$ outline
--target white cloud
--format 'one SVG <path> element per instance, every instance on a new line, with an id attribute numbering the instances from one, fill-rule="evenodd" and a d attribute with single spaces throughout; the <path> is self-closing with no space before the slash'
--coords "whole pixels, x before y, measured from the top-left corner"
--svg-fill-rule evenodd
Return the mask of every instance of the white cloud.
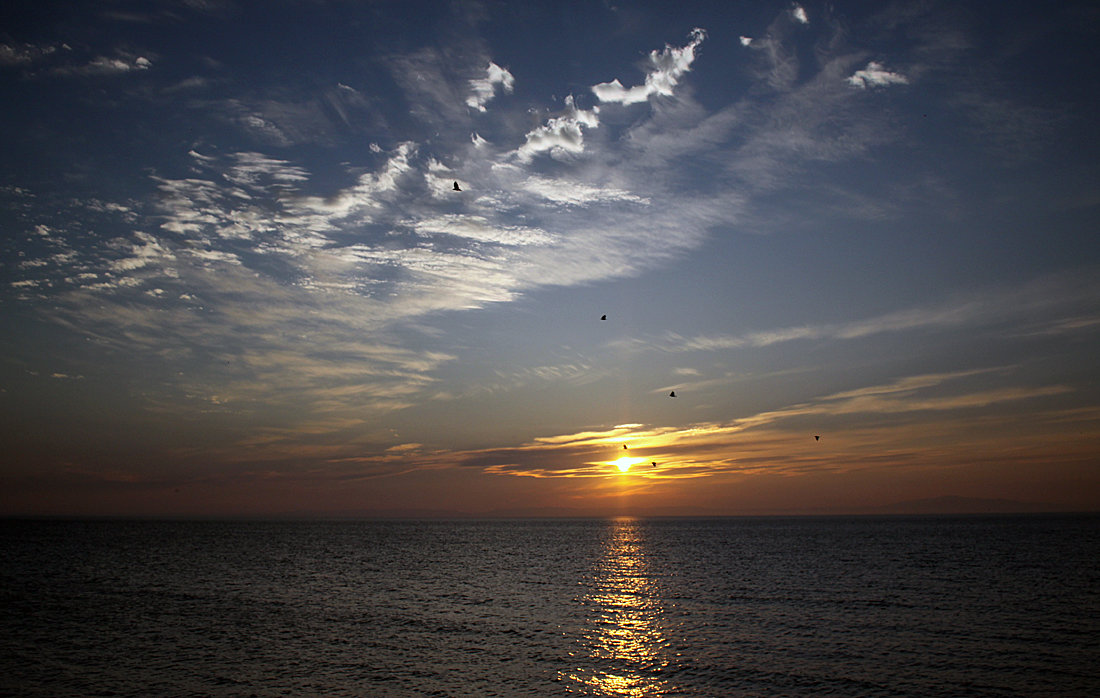
<path id="1" fill-rule="evenodd" d="M 147 70 L 152 67 L 152 61 L 142 56 L 133 56 L 124 55 L 116 57 L 108 57 L 102 56 L 96 57 L 86 64 L 77 66 L 62 66 L 55 68 L 53 72 L 60 75 L 114 75 Z"/>
<path id="2" fill-rule="evenodd" d="M 596 107 L 589 111 L 578 109 L 575 105 L 572 95 L 565 98 L 566 110 L 562 116 L 550 118 L 545 125 L 537 128 L 526 135 L 526 142 L 515 151 L 516 158 L 523 163 L 530 162 L 538 153 L 549 152 L 552 157 L 559 158 L 582 153 L 584 149 L 584 141 L 582 128 L 596 128 L 599 123 L 598 114 L 600 109 Z"/>
<path id="3" fill-rule="evenodd" d="M 514 86 L 514 76 L 507 70 L 490 61 L 484 78 L 469 80 L 472 93 L 466 100 L 467 105 L 480 111 L 487 110 L 484 105 L 494 97 L 498 84 L 505 93 L 512 93 Z"/>
<path id="4" fill-rule="evenodd" d="M 863 89 L 870 87 L 883 87 L 893 84 L 906 84 L 910 81 L 904 75 L 886 70 L 882 64 L 873 61 L 868 63 L 864 69 L 856 71 L 853 75 L 847 78 L 847 82 L 853 86 Z"/>
<path id="5" fill-rule="evenodd" d="M 173 257 L 172 253 L 151 235 L 139 231 L 134 234 L 139 241 L 129 246 L 129 255 L 112 261 L 109 266 L 110 270 L 114 272 L 121 272 L 132 271 L 146 266 L 158 260 L 169 260 Z"/>
<path id="6" fill-rule="evenodd" d="M 614 202 L 649 203 L 649 199 L 632 194 L 628 191 L 611 187 L 599 187 L 560 178 L 549 178 L 537 176 L 530 176 L 524 182 L 521 188 L 551 202 L 567 205 L 578 206 L 586 204 Z"/>
<path id="7" fill-rule="evenodd" d="M 366 173 L 360 176 L 356 184 L 332 197 L 306 197 L 288 203 L 288 210 L 297 215 L 315 216 L 324 221 L 324 228 L 331 228 L 331 221 L 354 216 L 363 216 L 368 210 L 380 208 L 379 198 L 388 193 L 397 191 L 399 181 L 414 169 L 410 160 L 416 150 L 415 144 L 406 142 L 400 144 L 378 173 Z"/>
<path id="8" fill-rule="evenodd" d="M 542 230 L 525 226 L 509 225 L 493 225 L 485 217 L 465 215 L 448 215 L 417 221 L 412 226 L 418 234 L 427 236 L 444 234 L 463 238 L 479 242 L 486 242 L 512 246 L 543 245 L 551 244 L 555 237 Z"/>
<path id="9" fill-rule="evenodd" d="M 791 9 L 791 15 L 796 22 L 803 24 L 809 24 L 809 19 L 805 9 L 800 4 L 794 4 Z"/>
<path id="10" fill-rule="evenodd" d="M 591 88 L 593 92 L 601 102 L 616 102 L 626 105 L 645 101 L 652 95 L 670 96 L 682 75 L 689 70 L 695 58 L 695 50 L 706 37 L 706 32 L 701 28 L 692 29 L 690 42 L 682 48 L 676 48 L 666 45 L 663 51 L 652 50 L 648 58 L 649 68 L 644 84 L 626 89 L 618 79 L 609 82 L 597 84 Z"/>
<path id="11" fill-rule="evenodd" d="M 747 47 L 753 44 L 753 40 L 751 37 L 744 36 L 740 36 L 739 38 L 741 46 Z"/>
<path id="12" fill-rule="evenodd" d="M 184 252 L 195 258 L 207 262 L 217 262 L 241 266 L 241 261 L 237 256 L 227 252 L 217 250 L 197 249 L 189 249 Z"/>
<path id="13" fill-rule="evenodd" d="M 236 163 L 225 172 L 223 176 L 230 182 L 241 186 L 254 187 L 264 181 L 269 180 L 276 184 L 286 184 L 306 181 L 309 177 L 308 172 L 303 168 L 292 165 L 286 161 L 267 157 L 260 153 L 252 152 L 240 152 L 232 155 Z M 203 158 L 196 153 L 199 159 Z"/>

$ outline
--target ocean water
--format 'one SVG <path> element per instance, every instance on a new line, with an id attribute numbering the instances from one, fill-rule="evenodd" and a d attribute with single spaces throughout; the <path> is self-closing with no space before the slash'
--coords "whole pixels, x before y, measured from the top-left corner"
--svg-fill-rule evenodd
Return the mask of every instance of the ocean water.
<path id="1" fill-rule="evenodd" d="M 980 517 L 328 522 L 212 522 L 0 521 L 0 695 L 26 696 L 1100 696 L 1100 518 L 1089 516 Z"/>

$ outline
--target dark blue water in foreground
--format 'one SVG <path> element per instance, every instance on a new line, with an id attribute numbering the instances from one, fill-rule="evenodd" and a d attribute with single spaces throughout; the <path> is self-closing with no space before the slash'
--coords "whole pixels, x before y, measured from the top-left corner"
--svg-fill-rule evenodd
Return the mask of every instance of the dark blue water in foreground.
<path id="1" fill-rule="evenodd" d="M 535 696 L 822 696 L 1100 696 L 1100 517 L 829 518 L 684 520 L 256 523 L 178 522 L 0 522 L 0 694 L 25 696 L 114 695 Z"/>

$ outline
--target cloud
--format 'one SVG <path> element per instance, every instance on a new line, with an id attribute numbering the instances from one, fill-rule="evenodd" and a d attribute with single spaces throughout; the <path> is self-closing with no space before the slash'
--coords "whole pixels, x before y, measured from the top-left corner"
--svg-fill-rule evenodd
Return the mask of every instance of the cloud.
<path id="1" fill-rule="evenodd" d="M 1005 386 L 987 389 L 982 388 L 960 391 L 956 388 L 947 390 L 949 384 L 968 378 L 990 374 L 994 370 L 984 369 L 905 377 L 891 383 L 831 394 L 810 402 L 753 416 L 743 422 L 756 426 L 782 419 L 805 415 L 891 414 L 911 412 L 969 410 L 1005 403 L 1063 394 L 1073 391 L 1066 385 L 1026 386 Z M 941 390 L 947 394 L 927 394 L 934 389 Z"/>
<path id="2" fill-rule="evenodd" d="M 50 72 L 55 75 L 66 76 L 100 76 L 119 75 L 149 70 L 153 65 L 151 60 L 146 57 L 122 53 L 114 57 L 98 56 L 93 58 L 86 63 L 78 65 L 65 65 L 54 67 Z"/>
<path id="3" fill-rule="evenodd" d="M 616 202 L 624 202 L 644 204 L 649 203 L 649 199 L 638 196 L 626 190 L 610 187 L 595 186 L 562 178 L 548 178 L 534 175 L 527 178 L 521 186 L 524 190 L 549 201 L 560 204 L 572 206 L 580 206 L 588 204 Z"/>
<path id="4" fill-rule="evenodd" d="M 752 91 L 715 113 L 690 98 L 656 101 L 632 122 L 601 128 L 600 106 L 582 110 L 570 95 L 562 110 L 533 127 L 525 114 L 477 125 L 491 140 L 471 134 L 470 113 L 513 84 L 510 73 L 490 62 L 480 82 L 437 52 L 395 60 L 412 110 L 433 126 L 449 114 L 458 120 L 452 132 L 396 141 L 386 132 L 372 135 L 341 170 L 315 174 L 305 163 L 256 145 L 234 152 L 196 144 L 183 171 L 151 178 L 158 196 L 150 201 L 96 206 L 96 215 L 113 217 L 104 230 L 129 230 L 106 243 L 101 235 L 75 247 L 82 233 L 49 228 L 49 252 L 33 260 L 10 285 L 26 294 L 54 294 L 63 322 L 126 356 L 209 358 L 208 373 L 166 380 L 202 409 L 239 410 L 262 402 L 265 383 L 279 404 L 301 400 L 302 412 L 387 411 L 463 392 L 462 385 L 439 385 L 433 372 L 455 360 L 458 348 L 424 360 L 404 333 L 413 325 L 443 332 L 430 315 L 514 300 L 531 289 L 592 283 L 639 274 L 702 244 L 717 226 L 745 225 L 756 196 L 788 187 L 806 160 L 843 160 L 878 142 L 849 104 L 861 101 L 839 81 L 852 70 L 851 57 L 824 60 L 816 72 L 798 69 L 796 56 L 770 34 L 750 41 L 752 57 L 789 57 L 798 80 L 786 83 L 761 106 Z M 911 329 L 957 326 L 985 310 L 964 305 L 928 308 L 836 325 L 796 325 L 731 335 L 667 336 L 656 344 L 666 351 L 716 351 L 805 340 L 856 338 Z M 650 52 L 644 84 L 626 89 L 617 81 L 592 88 L 601 101 L 628 104 L 673 92 L 692 66 L 705 33 L 697 29 L 686 46 Z M 284 144 L 306 136 L 303 114 L 280 102 L 252 98 L 222 103 L 235 118 L 255 117 L 261 141 Z M 531 380 L 586 381 L 593 363 L 583 356 L 575 361 L 556 358 L 508 370 L 498 389 Z M 458 197 L 448 190 L 452 176 L 467 189 Z M 784 14 L 775 22 L 795 29 Z"/>
<path id="5" fill-rule="evenodd" d="M 583 128 L 596 128 L 599 124 L 599 107 L 587 111 L 577 108 L 571 95 L 565 98 L 566 110 L 561 116 L 549 118 L 548 122 L 525 135 L 525 143 L 514 152 L 517 160 L 522 163 L 528 163 L 539 153 L 549 153 L 554 159 L 561 159 L 573 155 L 578 155 L 584 151 Z"/>
<path id="6" fill-rule="evenodd" d="M 313 139 L 296 128 L 296 124 L 305 124 L 307 129 L 314 128 L 320 115 L 313 112 L 308 105 L 296 105 L 270 101 L 260 104 L 247 104 L 238 100 L 229 100 L 226 104 L 226 110 L 229 117 L 235 124 L 254 137 L 270 145 L 285 147 Z"/>
<path id="7" fill-rule="evenodd" d="M 469 79 L 468 58 L 446 48 L 424 48 L 413 53 L 389 56 L 386 60 L 394 79 L 405 95 L 409 115 L 413 116 L 418 123 L 433 130 L 458 128 L 460 124 L 465 131 L 470 117 L 469 110 L 476 107 L 467 103 L 470 98 L 477 98 L 478 92 L 470 93 L 473 85 Z M 501 74 L 501 82 L 493 83 L 494 95 L 497 84 L 503 89 L 505 79 Z M 478 58 L 477 63 L 483 66 L 490 61 Z M 488 80 L 488 70 L 485 77 L 478 80 Z"/>
<path id="8" fill-rule="evenodd" d="M 154 237 L 139 231 L 134 233 L 138 241 L 128 247 L 129 256 L 122 257 L 109 262 L 109 270 L 113 272 L 127 272 L 139 269 L 157 261 L 174 259 L 174 255 Z"/>
<path id="9" fill-rule="evenodd" d="M 111 58 L 99 57 L 95 59 L 85 67 L 85 72 L 92 73 L 106 73 L 127 72 L 137 70 L 147 70 L 152 67 L 152 63 L 145 57 L 139 56 L 131 59 L 123 58 Z"/>
<path id="10" fill-rule="evenodd" d="M 274 185 L 290 185 L 308 180 L 310 174 L 304 168 L 290 164 L 286 161 L 272 158 L 256 152 L 237 152 L 230 156 L 236 162 L 224 172 L 223 177 L 233 184 L 246 187 L 257 187 L 268 181 Z M 203 156 L 191 150 L 191 155 L 202 162 Z"/>
<path id="11" fill-rule="evenodd" d="M 850 85 L 863 89 L 870 87 L 884 87 L 894 84 L 906 84 L 910 81 L 904 75 L 888 71 L 878 62 L 870 61 L 865 68 L 857 71 L 846 80 Z"/>
<path id="12" fill-rule="evenodd" d="M 797 79 L 800 74 L 799 53 L 792 44 L 793 27 L 791 25 L 792 13 L 788 11 L 779 14 L 770 24 L 762 35 L 757 37 L 739 36 L 740 46 L 750 49 L 754 60 L 751 69 L 757 79 L 762 80 L 774 89 L 787 91 L 797 83 Z"/>
<path id="13" fill-rule="evenodd" d="M 672 352 L 695 351 L 724 351 L 736 349 L 759 348 L 795 341 L 822 340 L 857 340 L 888 333 L 940 331 L 964 327 L 972 329 L 1005 327 L 1006 323 L 1018 327 L 1022 321 L 1026 333 L 1051 334 L 1092 331 L 1097 324 L 1094 298 L 1099 291 L 1097 283 L 1089 278 L 1090 269 L 1077 274 L 1065 273 L 1052 278 L 1042 277 L 1016 288 L 991 288 L 935 306 L 899 310 L 873 317 L 844 323 L 795 326 L 747 332 L 734 335 L 701 335 L 685 337 L 672 333 L 665 335 L 662 341 L 624 340 L 622 346 L 653 347 Z"/>
<path id="14" fill-rule="evenodd" d="M 75 50 L 67 44 L 23 44 L 0 43 L 0 66 L 23 68 L 25 77 L 34 77 L 42 75 L 63 76 L 108 76 L 147 71 L 153 67 L 153 61 L 149 56 L 139 55 L 123 50 L 116 51 L 114 56 L 92 55 Z"/>
<path id="15" fill-rule="evenodd" d="M 795 474 L 842 468 L 893 467 L 916 460 L 915 448 L 923 452 L 926 462 L 938 456 L 932 445 L 936 437 L 948 433 L 953 442 L 964 436 L 974 442 L 976 430 L 960 425 L 980 423 L 989 410 L 1011 409 L 1012 403 L 1049 398 L 1074 392 L 1065 385 L 1012 386 L 987 387 L 990 379 L 1000 380 L 1011 371 L 985 369 L 905 376 L 892 381 L 826 395 L 807 401 L 722 422 L 700 422 L 677 426 L 631 424 L 537 437 L 519 446 L 455 453 L 453 465 L 482 467 L 489 474 L 543 478 L 598 478 L 614 476 L 623 443 L 643 466 L 652 460 L 661 464 L 656 470 L 645 467 L 633 473 L 634 477 L 670 480 L 713 476 L 731 473 L 767 472 Z M 823 432 L 842 422 L 845 466 L 837 466 L 835 449 L 822 456 L 808 437 L 808 422 Z M 1045 419 L 1087 421 L 1094 410 L 1075 413 L 1055 408 L 1046 412 L 1031 409 L 1025 414 L 1028 422 Z M 912 443 L 914 424 L 920 424 L 921 444 Z M 960 447 L 989 448 L 981 442 Z M 1025 442 L 1034 435 L 1017 434 Z"/>
<path id="16" fill-rule="evenodd" d="M 467 105 L 482 112 L 486 111 L 485 105 L 494 97 L 498 84 L 505 93 L 512 93 L 514 86 L 514 77 L 509 71 L 490 61 L 486 73 L 485 77 L 471 80 L 469 81 L 472 93 L 466 100 Z"/>
<path id="17" fill-rule="evenodd" d="M 447 235 L 459 237 L 478 242 L 486 242 L 512 246 L 543 245 L 551 244 L 555 238 L 544 230 L 523 226 L 493 226 L 486 217 L 456 214 L 431 218 L 413 222 L 412 227 L 417 233 L 424 236 Z"/>
<path id="18" fill-rule="evenodd" d="M 12 44 L 0 44 L 0 65 L 7 66 L 26 66 L 42 60 L 56 53 L 59 47 L 53 45 Z"/>
<path id="19" fill-rule="evenodd" d="M 627 105 L 645 101 L 652 95 L 671 96 L 675 87 L 684 73 L 688 71 L 695 58 L 695 50 L 706 37 L 706 32 L 700 28 L 694 28 L 690 34 L 691 39 L 688 44 L 681 48 L 675 48 L 668 45 L 660 52 L 656 50 L 651 51 L 648 59 L 649 67 L 644 84 L 625 89 L 618 79 L 593 86 L 592 91 L 601 102 L 614 102 Z"/>
<path id="20" fill-rule="evenodd" d="M 791 17 L 797 22 L 804 25 L 809 24 L 809 19 L 805 9 L 800 4 L 795 4 L 790 8 Z"/>

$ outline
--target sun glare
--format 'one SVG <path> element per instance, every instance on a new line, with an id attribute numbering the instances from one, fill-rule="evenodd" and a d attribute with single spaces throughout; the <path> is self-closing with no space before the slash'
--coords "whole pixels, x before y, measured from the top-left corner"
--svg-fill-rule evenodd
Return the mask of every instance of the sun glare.
<path id="1" fill-rule="evenodd" d="M 612 462 L 619 470 L 621 472 L 627 472 L 631 465 L 644 461 L 643 459 L 628 457 L 622 457 Z"/>

